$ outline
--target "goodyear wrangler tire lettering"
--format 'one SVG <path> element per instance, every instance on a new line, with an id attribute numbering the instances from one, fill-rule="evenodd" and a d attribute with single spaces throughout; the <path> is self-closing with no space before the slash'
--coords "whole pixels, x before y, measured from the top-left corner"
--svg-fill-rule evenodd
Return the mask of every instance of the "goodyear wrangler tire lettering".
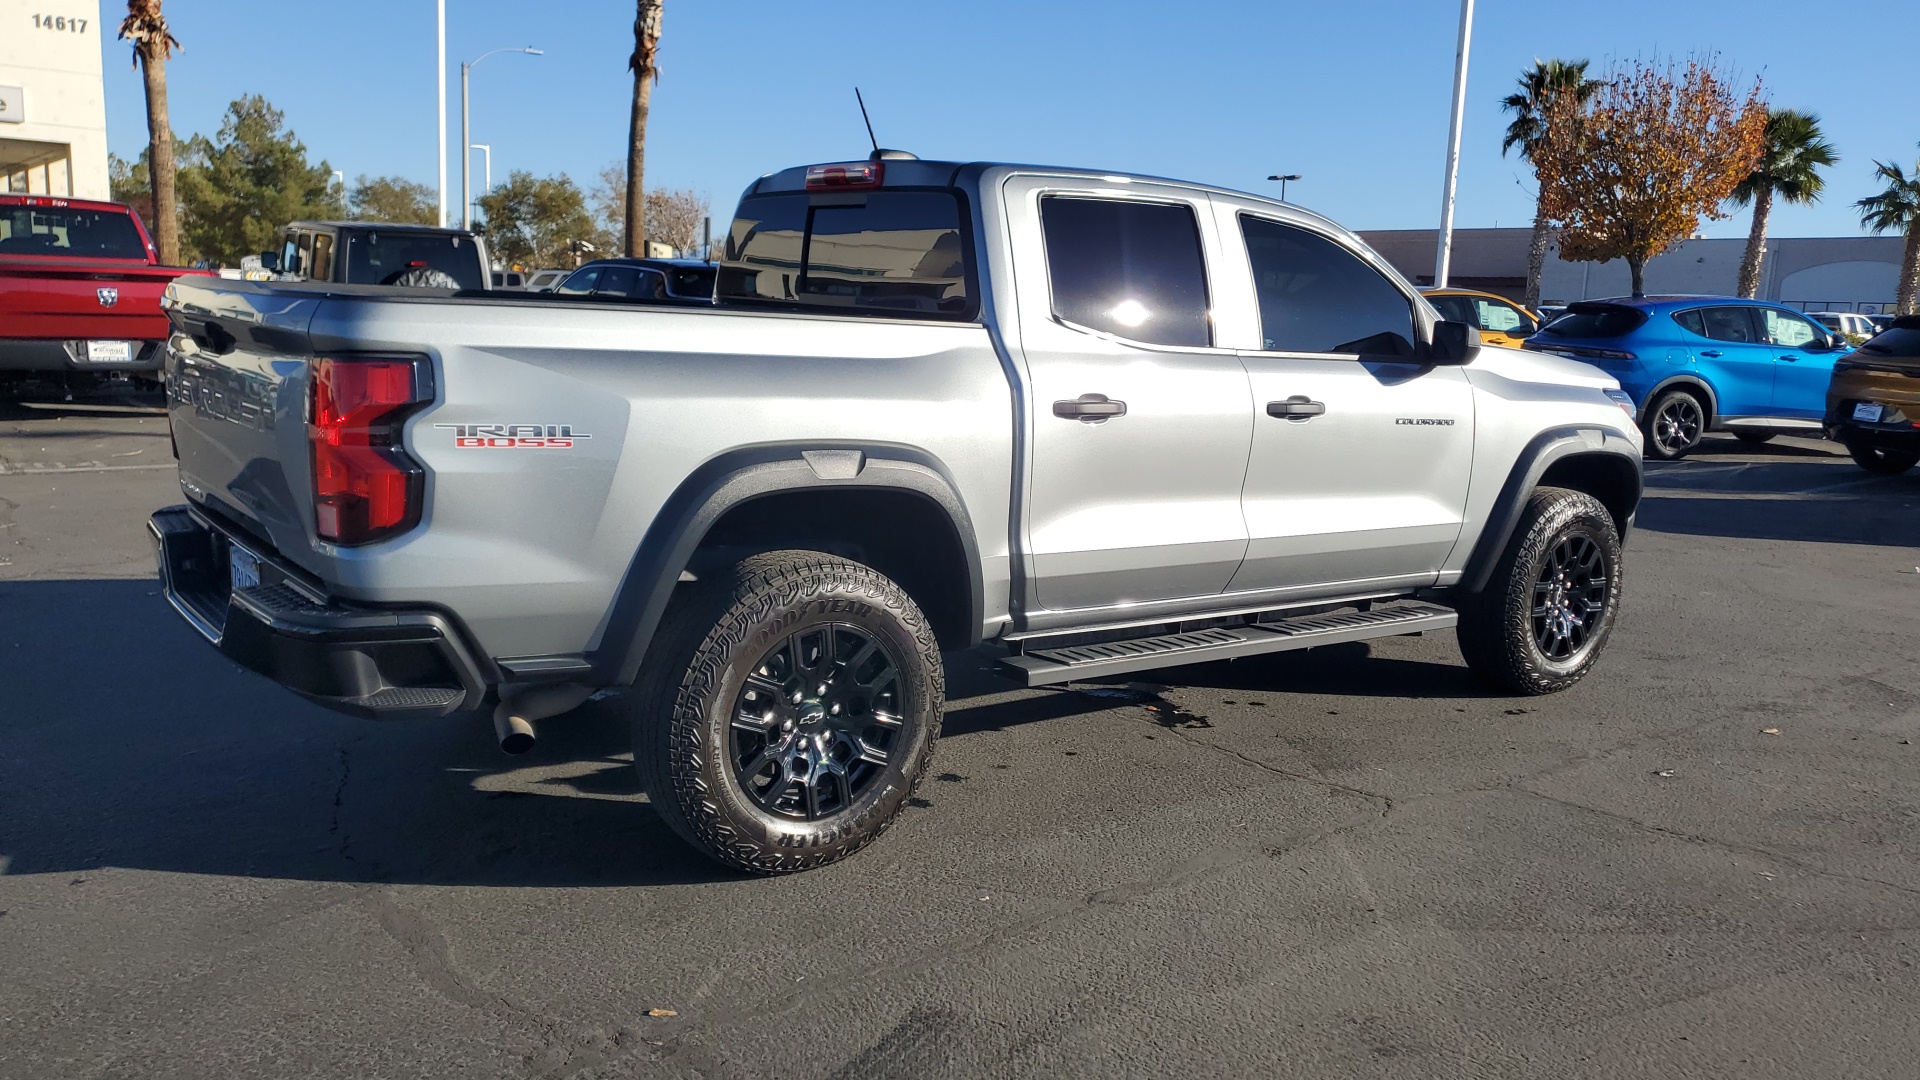
<path id="1" fill-rule="evenodd" d="M 851 855 L 887 830 L 925 774 L 939 728 L 945 690 L 938 647 L 926 616 L 898 585 L 869 567 L 819 552 L 792 550 L 760 554 L 690 587 L 670 605 L 641 673 L 633 718 L 636 763 L 654 808 L 674 831 L 710 858 L 738 869 L 765 874 L 801 871 Z"/>

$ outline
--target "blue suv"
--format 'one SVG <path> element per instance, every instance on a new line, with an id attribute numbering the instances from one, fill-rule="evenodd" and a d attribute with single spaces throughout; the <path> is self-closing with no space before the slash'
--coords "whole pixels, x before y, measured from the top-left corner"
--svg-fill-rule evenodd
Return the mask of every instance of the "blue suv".
<path id="1" fill-rule="evenodd" d="M 1825 397 L 1835 359 L 1851 350 L 1846 341 L 1794 310 L 1766 302 L 1721 297 L 1661 296 L 1576 302 L 1528 339 L 1523 347 L 1578 359 L 1606 370 L 1635 399 L 1650 458 L 1673 459 L 1693 450 L 1707 430 L 1725 430 L 1750 443 L 1762 443 L 1783 432 L 1819 433 L 1825 411 Z"/>

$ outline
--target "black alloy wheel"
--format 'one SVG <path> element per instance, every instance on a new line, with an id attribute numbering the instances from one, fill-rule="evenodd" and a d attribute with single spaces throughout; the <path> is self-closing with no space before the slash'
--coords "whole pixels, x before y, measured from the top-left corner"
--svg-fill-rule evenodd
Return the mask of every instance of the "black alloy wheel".
<path id="1" fill-rule="evenodd" d="M 1557 664 L 1576 664 L 1582 652 L 1596 644 L 1595 631 L 1607 609 L 1609 579 L 1602 549 L 1590 535 L 1577 532 L 1566 534 L 1543 560 L 1533 588 L 1534 602 L 1531 614 L 1534 642 L 1543 657 Z"/>
<path id="2" fill-rule="evenodd" d="M 927 616 L 898 584 L 871 567 L 818 551 L 788 549 L 753 555 L 687 583 L 670 603 L 641 672 L 634 703 L 635 762 L 651 803 L 663 822 L 705 855 L 731 867 L 763 875 L 809 870 L 848 856 L 882 835 L 898 817 L 926 773 L 939 732 L 945 696 L 941 650 Z"/>
<path id="3" fill-rule="evenodd" d="M 1647 451 L 1650 455 L 1663 460 L 1678 458 L 1696 447 L 1704 434 L 1706 423 L 1705 411 L 1699 399 L 1687 392 L 1675 390 L 1662 395 L 1648 412 L 1644 424 Z"/>
<path id="4" fill-rule="evenodd" d="M 747 676 L 736 703 L 731 727 L 729 757 L 741 788 L 768 813 L 814 822 L 838 814 L 854 804 L 885 773 L 893 747 L 911 720 L 900 711 L 900 665 L 885 643 L 858 626 L 847 623 L 829 623 L 792 634 L 769 649 Z"/>

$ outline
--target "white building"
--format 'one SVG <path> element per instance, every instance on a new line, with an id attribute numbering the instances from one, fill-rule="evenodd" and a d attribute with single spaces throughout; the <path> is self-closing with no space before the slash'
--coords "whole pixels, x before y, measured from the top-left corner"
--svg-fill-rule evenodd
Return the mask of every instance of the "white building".
<path id="1" fill-rule="evenodd" d="M 103 37 L 110 42 L 119 24 L 101 19 L 101 5 L 90 0 L 50 3 L 45 0 L 0 0 L 0 191 L 59 194 L 101 200 L 110 198 L 103 75 Z"/>
<path id="2" fill-rule="evenodd" d="M 1869 314 L 1893 311 L 1904 237 L 1894 234 L 1879 236 L 1769 239 L 1758 297 L 1809 311 L 1845 311 Z M 1647 263 L 1644 282 L 1647 294 L 1733 295 L 1746 242 L 1743 237 L 1687 240 Z M 1518 299 L 1524 290 L 1530 228 L 1456 230 L 1449 275 L 1451 285 L 1497 292 Z M 1540 296 L 1544 304 L 1623 296 L 1631 293 L 1630 270 L 1622 259 L 1602 263 L 1564 262 L 1551 247 L 1542 272 Z M 1431 283 L 1436 245 L 1435 230 L 1362 231 L 1363 238 L 1416 285 Z"/>

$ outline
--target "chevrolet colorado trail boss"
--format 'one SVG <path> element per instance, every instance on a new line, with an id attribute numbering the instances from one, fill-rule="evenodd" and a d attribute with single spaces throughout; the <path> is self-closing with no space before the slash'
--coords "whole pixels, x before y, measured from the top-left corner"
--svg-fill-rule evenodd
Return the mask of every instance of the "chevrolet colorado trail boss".
<path id="1" fill-rule="evenodd" d="M 885 830 L 926 772 L 943 713 L 942 650 L 989 647 L 1013 681 L 1036 685 L 1456 626 L 1466 663 L 1499 687 L 1528 695 L 1563 690 L 1586 674 L 1605 646 L 1621 601 L 1622 543 L 1641 493 L 1641 436 L 1614 380 L 1579 361 L 1477 345 L 1348 231 L 1292 205 L 1194 184 L 1055 168 L 935 162 L 885 151 L 868 160 L 784 170 L 748 187 L 726 240 L 713 307 L 649 306 L 532 293 L 404 292 L 336 284 L 184 279 L 169 292 L 171 416 L 186 504 L 152 516 L 167 598 L 223 654 L 321 704 L 370 718 L 490 710 L 504 749 L 531 746 L 534 725 L 608 688 L 630 688 L 636 762 L 655 809 L 683 838 L 722 863 L 763 874 L 808 869 L 853 853 Z"/>

